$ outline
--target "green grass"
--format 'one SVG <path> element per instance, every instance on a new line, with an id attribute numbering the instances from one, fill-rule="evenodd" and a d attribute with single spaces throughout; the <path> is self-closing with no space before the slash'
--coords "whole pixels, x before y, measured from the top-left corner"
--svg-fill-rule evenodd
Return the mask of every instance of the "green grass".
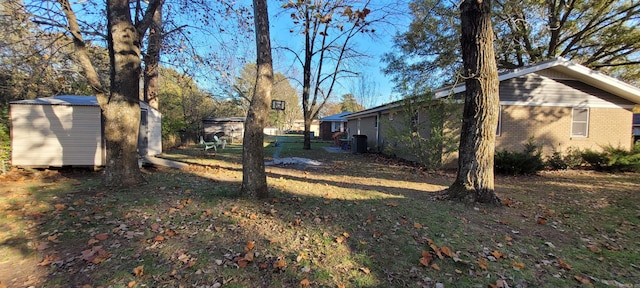
<path id="1" fill-rule="evenodd" d="M 612 174 L 575 172 L 552 173 L 523 177 L 498 177 L 496 189 L 501 199 L 511 199 L 508 207 L 469 206 L 437 199 L 436 194 L 453 180 L 453 174 L 442 172 L 432 174 L 373 155 L 355 155 L 347 153 L 326 153 L 321 147 L 331 143 L 312 143 L 312 150 L 303 150 L 301 136 L 288 135 L 279 140 L 278 148 L 267 142 L 266 156 L 280 148 L 280 157 L 306 157 L 323 163 L 321 167 L 287 166 L 267 168 L 269 185 L 274 197 L 263 201 L 237 198 L 241 179 L 241 146 L 232 144 L 217 153 L 206 153 L 196 147 L 178 149 L 163 156 L 196 164 L 184 171 L 148 168 L 144 172 L 149 184 L 126 190 L 109 190 L 100 186 L 101 173 L 85 171 L 50 171 L 36 175 L 29 171 L 17 171 L 1 180 L 12 185 L 0 186 L 0 282 L 11 287 L 35 274 L 39 280 L 37 287 L 74 287 L 83 285 L 125 287 L 134 280 L 136 287 L 168 287 L 221 284 L 225 287 L 298 287 L 305 278 L 315 287 L 432 287 L 439 282 L 448 287 L 484 287 L 503 279 L 512 287 L 573 287 L 581 285 L 574 276 L 588 279 L 599 288 L 614 280 L 629 285 L 640 283 L 640 231 L 640 183 L 638 174 Z M 83 252 L 98 246 L 110 253 L 106 260 L 93 263 L 83 259 Z M 461 261 L 448 257 L 438 258 L 429 244 L 450 249 Z M 419 263 L 423 250 L 433 255 L 435 266 L 423 267 Z M 238 267 L 249 249 L 253 254 L 253 260 Z M 47 256 L 53 256 L 59 262 L 38 266 Z M 135 276 L 132 269 L 144 265 L 144 274 Z M 36 271 L 15 276 L 12 271 L 28 271 L 27 267 Z M 548 221 L 543 224 L 537 223 L 536 217 L 543 215 Z M 107 238 L 96 242 L 96 234 L 106 233 Z M 276 268 L 279 259 L 284 260 L 285 267 Z M 571 269 L 561 267 L 559 260 L 570 265 Z M 493 252 L 504 256 L 495 260 Z"/>

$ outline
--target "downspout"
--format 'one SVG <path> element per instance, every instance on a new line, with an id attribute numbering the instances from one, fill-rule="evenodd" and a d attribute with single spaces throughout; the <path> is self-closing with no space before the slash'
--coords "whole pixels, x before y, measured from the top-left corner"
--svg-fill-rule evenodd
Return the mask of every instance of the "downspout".
<path id="1" fill-rule="evenodd" d="M 377 152 L 381 152 L 382 150 L 381 144 L 382 145 L 380 137 L 381 125 L 381 121 L 380 121 L 382 113 L 380 111 L 377 112 L 376 123 L 377 121 L 376 130 L 376 138 L 377 148 L 376 146 Z"/>

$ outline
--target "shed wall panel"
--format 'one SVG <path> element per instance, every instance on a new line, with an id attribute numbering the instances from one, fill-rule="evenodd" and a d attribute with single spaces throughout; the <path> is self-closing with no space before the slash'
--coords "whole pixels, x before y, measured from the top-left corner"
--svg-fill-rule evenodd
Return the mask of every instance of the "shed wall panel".
<path id="1" fill-rule="evenodd" d="M 12 165 L 21 166 L 62 166 L 66 165 L 99 166 L 104 164 L 104 149 L 102 141 L 102 129 L 100 108 L 93 106 L 40 105 L 13 105 L 11 107 L 12 133 Z"/>
<path id="2" fill-rule="evenodd" d="M 148 110 L 148 135 L 149 139 L 148 146 L 148 153 L 150 156 L 162 154 L 162 123 L 161 125 L 162 118 L 161 114 L 158 110 L 150 108 Z"/>

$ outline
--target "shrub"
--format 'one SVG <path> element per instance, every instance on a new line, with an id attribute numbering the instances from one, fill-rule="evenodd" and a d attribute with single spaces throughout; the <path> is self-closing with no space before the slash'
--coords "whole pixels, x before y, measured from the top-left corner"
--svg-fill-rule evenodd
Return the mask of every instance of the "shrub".
<path id="1" fill-rule="evenodd" d="M 548 156 L 545 162 L 547 168 L 551 170 L 562 170 L 567 169 L 568 166 L 561 154 L 560 152 L 556 151 L 550 156 Z"/>
<path id="2" fill-rule="evenodd" d="M 544 162 L 541 156 L 540 148 L 536 145 L 534 140 L 530 139 L 524 146 L 524 150 L 521 152 L 513 152 L 504 150 L 496 152 L 494 163 L 495 173 L 514 175 L 522 175 L 533 174 L 545 168 Z"/>
<path id="3" fill-rule="evenodd" d="M 610 146 L 603 147 L 603 151 L 599 152 L 588 150 L 582 153 L 583 159 L 594 169 L 598 171 L 621 172 L 635 172 L 640 171 L 640 150 L 636 145 L 630 151 Z"/>
<path id="4" fill-rule="evenodd" d="M 10 158 L 10 150 L 11 144 L 9 123 L 8 108 L 7 106 L 4 107 L 0 106 L 0 174 L 7 170 L 9 168 Z"/>
<path id="5" fill-rule="evenodd" d="M 563 160 L 565 164 L 566 164 L 568 169 L 572 169 L 580 166 L 583 164 L 584 160 L 582 157 L 582 152 L 579 148 L 569 147 L 566 151 L 564 157 L 563 155 Z"/>
<path id="6" fill-rule="evenodd" d="M 604 167 L 606 162 L 607 162 L 605 153 L 603 152 L 599 152 L 588 149 L 581 153 L 582 158 L 586 164 L 596 170 L 603 170 L 603 166 Z"/>

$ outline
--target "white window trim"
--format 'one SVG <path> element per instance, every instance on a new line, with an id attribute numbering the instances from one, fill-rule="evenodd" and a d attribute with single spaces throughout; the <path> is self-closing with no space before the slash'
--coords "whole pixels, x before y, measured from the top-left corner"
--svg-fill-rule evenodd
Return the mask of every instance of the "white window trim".
<path id="1" fill-rule="evenodd" d="M 572 107 L 571 118 L 571 124 L 570 137 L 575 138 L 588 138 L 589 136 L 590 109 L 587 107 Z M 577 109 L 586 109 L 587 115 L 586 123 L 585 128 L 585 135 L 574 135 L 573 132 L 574 125 L 575 123 L 576 125 L 576 120 L 574 120 L 574 111 Z M 582 124 L 583 122 L 582 121 L 578 122 L 577 123 L 578 123 Z"/>

